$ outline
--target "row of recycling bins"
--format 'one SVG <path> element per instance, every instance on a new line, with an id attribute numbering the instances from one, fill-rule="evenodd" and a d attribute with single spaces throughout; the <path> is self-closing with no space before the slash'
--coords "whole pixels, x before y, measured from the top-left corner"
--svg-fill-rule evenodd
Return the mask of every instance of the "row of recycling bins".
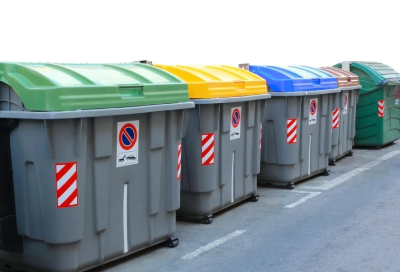
<path id="1" fill-rule="evenodd" d="M 369 62 L 344 62 L 333 67 L 315 68 L 304 66 L 259 66 L 244 64 L 239 68 L 227 66 L 170 66 L 136 62 L 123 64 L 78 64 L 0 63 L 0 263 L 28 271 L 83 271 L 164 241 L 173 248 L 179 241 L 173 237 L 177 219 L 212 223 L 212 214 L 247 198 L 257 201 L 257 183 L 292 188 L 296 182 L 320 173 L 329 174 L 328 163 L 333 165 L 337 159 L 352 153 L 353 144 L 367 146 L 382 146 L 400 138 L 400 74 L 384 64 Z"/>

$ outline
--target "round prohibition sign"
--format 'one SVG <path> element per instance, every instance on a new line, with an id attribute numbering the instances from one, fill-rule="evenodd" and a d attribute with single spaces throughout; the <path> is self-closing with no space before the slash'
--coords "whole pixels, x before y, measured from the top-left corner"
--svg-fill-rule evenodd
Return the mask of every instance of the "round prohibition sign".
<path id="1" fill-rule="evenodd" d="M 119 143 L 121 147 L 125 150 L 130 150 L 135 144 L 137 140 L 137 132 L 136 128 L 133 124 L 129 123 L 127 124 L 125 124 L 121 129 L 119 135 Z"/>
<path id="2" fill-rule="evenodd" d="M 310 112 L 313 116 L 314 115 L 317 109 L 317 102 L 314 100 L 312 100 L 310 106 Z"/>
<path id="3" fill-rule="evenodd" d="M 233 127 L 236 128 L 237 128 L 240 123 L 240 111 L 238 109 L 234 109 L 233 113 L 232 111 L 231 122 Z"/>

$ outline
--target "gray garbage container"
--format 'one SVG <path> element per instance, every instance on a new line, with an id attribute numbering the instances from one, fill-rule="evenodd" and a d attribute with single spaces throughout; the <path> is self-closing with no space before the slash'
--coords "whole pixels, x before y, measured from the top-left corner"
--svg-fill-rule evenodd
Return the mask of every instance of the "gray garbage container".
<path id="1" fill-rule="evenodd" d="M 356 109 L 361 87 L 358 76 L 348 71 L 339 68 L 331 67 L 321 67 L 320 69 L 325 71 L 337 78 L 338 86 L 341 91 L 340 94 L 340 103 L 339 108 L 333 108 L 332 133 L 332 150 L 329 157 L 329 165 L 334 166 L 337 160 L 345 156 L 352 156 L 353 141 L 355 136 Z"/>
<path id="2" fill-rule="evenodd" d="M 186 109 L 194 107 L 193 103 L 189 102 L 187 85 L 176 77 L 159 69 L 142 64 L 118 64 L 114 65 L 88 64 L 72 65 L 17 63 L 0 63 L 0 196 L 0 264 L 6 264 L 14 268 L 30 271 L 84 271 L 158 243 L 166 241 L 172 248 L 179 242 L 173 237 L 176 225 L 176 211 L 180 205 L 179 159 L 182 137 L 184 133 Z"/>
<path id="3" fill-rule="evenodd" d="M 321 70 L 304 66 L 289 66 L 285 67 L 271 66 L 258 66 L 250 65 L 250 71 L 266 79 L 272 97 L 267 102 L 263 130 L 260 174 L 258 176 L 258 184 L 265 185 L 265 184 L 293 189 L 296 182 L 320 173 L 329 174 L 328 165 L 328 159 L 331 151 L 332 121 L 332 109 L 337 108 L 339 104 L 337 82 L 336 78 Z"/>
<path id="4" fill-rule="evenodd" d="M 225 66 L 178 66 L 156 65 L 156 66 L 169 71 L 188 83 L 189 95 L 196 107 L 190 111 L 186 134 L 183 140 L 181 196 L 181 206 L 178 212 L 179 220 L 198 222 L 211 223 L 213 219 L 212 214 L 241 201 L 250 198 L 254 201 L 258 201 L 257 188 L 257 174 L 259 173 L 261 129 L 262 118 L 266 99 L 270 97 L 267 91 L 265 80 L 249 72 L 235 67 Z"/>

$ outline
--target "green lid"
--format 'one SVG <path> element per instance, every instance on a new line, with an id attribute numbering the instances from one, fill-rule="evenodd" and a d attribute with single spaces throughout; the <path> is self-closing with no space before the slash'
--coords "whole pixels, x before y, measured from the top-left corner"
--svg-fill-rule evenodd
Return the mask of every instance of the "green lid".
<path id="1" fill-rule="evenodd" d="M 168 72 L 146 64 L 135 63 L 115 64 L 60 64 L 38 63 L 20 63 L 0 62 L 0 80 L 13 88 L 19 96 L 27 110 L 34 111 L 57 111 L 114 108 L 176 103 L 189 101 L 188 89 L 187 84 Z"/>
<path id="2" fill-rule="evenodd" d="M 360 82 L 363 79 L 370 82 L 377 86 L 381 86 L 393 81 L 400 81 L 400 74 L 389 66 L 381 63 L 375 62 L 351 62 L 350 68 L 350 72 L 357 74 L 360 78 Z M 343 64 L 336 64 L 335 67 L 341 68 Z M 369 77 L 369 80 L 365 77 Z"/>

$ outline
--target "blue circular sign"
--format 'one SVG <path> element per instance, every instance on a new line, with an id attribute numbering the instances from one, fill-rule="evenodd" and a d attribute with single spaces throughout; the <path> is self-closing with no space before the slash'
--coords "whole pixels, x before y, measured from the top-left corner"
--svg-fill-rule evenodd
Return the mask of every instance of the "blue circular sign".
<path id="1" fill-rule="evenodd" d="M 317 104 L 316 100 L 312 100 L 310 106 L 310 112 L 313 116 L 316 112 L 317 110 Z"/>
<path id="2" fill-rule="evenodd" d="M 124 150 L 128 150 L 132 148 L 135 144 L 137 139 L 136 137 L 137 133 L 135 126 L 132 124 L 128 123 L 121 128 L 119 135 L 119 141 L 120 145 Z"/>

